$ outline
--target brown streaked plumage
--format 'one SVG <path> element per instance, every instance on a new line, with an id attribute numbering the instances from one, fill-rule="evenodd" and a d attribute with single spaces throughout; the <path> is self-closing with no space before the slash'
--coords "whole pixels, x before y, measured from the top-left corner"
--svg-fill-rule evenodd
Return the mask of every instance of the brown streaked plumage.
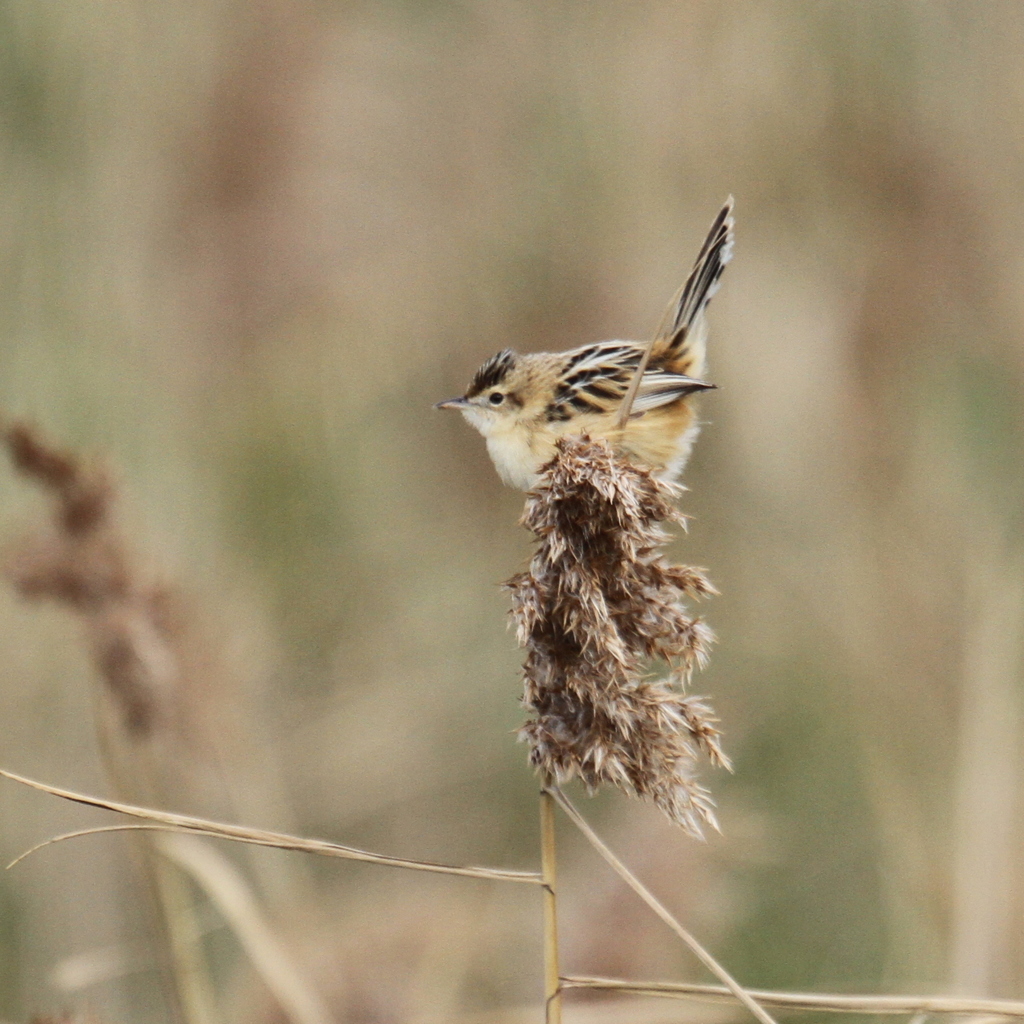
<path id="1" fill-rule="evenodd" d="M 730 196 L 713 223 L 692 270 L 668 309 L 654 342 L 610 341 L 587 345 L 562 353 L 519 354 L 507 348 L 482 364 L 464 396 L 438 403 L 439 408 L 458 409 L 486 439 L 488 450 L 504 482 L 529 490 L 542 466 L 554 456 L 556 442 L 561 436 L 585 434 L 610 441 L 633 461 L 652 470 L 662 479 L 674 480 L 682 470 L 699 429 L 691 396 L 715 386 L 704 381 L 706 333 L 705 311 L 733 251 L 732 200 Z M 647 359 L 625 425 L 619 425 L 623 402 L 646 353 Z"/>

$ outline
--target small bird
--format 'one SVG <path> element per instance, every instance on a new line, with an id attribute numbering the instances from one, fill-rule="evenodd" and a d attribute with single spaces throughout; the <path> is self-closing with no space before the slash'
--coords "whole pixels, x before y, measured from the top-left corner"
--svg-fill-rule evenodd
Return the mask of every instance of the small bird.
<path id="1" fill-rule="evenodd" d="M 528 491 L 542 468 L 555 454 L 555 443 L 561 436 L 583 434 L 607 440 L 630 459 L 671 483 L 680 475 L 699 429 L 691 399 L 694 394 L 716 387 L 704 380 L 706 339 L 705 310 L 733 253 L 733 201 L 731 195 L 714 221 L 689 276 L 671 302 L 653 342 L 609 341 L 586 345 L 565 352 L 522 354 L 506 348 L 481 365 L 464 395 L 437 403 L 436 408 L 458 410 L 483 436 L 498 473 L 507 484 Z"/>

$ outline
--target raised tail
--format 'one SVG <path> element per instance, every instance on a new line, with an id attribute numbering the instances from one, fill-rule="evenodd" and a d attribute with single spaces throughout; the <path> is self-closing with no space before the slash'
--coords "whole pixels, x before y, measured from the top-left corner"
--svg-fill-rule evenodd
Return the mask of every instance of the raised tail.
<path id="1" fill-rule="evenodd" d="M 673 370 L 691 376 L 700 376 L 704 370 L 704 356 L 705 332 L 702 316 L 710 300 L 718 289 L 721 276 L 732 255 L 734 240 L 733 199 L 730 195 L 713 223 L 697 257 L 694 267 L 669 307 L 666 327 L 656 343 L 652 358 L 671 366 Z"/>

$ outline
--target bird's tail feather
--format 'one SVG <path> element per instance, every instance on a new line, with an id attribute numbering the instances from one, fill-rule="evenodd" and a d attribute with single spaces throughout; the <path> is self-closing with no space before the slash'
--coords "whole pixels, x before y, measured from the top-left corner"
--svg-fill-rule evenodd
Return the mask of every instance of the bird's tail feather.
<path id="1" fill-rule="evenodd" d="M 669 363 L 674 371 L 691 376 L 700 376 L 704 369 L 704 351 L 705 331 L 702 319 L 705 309 L 718 288 L 721 276 L 732 255 L 734 239 L 733 199 L 730 195 L 713 222 L 691 272 L 670 305 L 666 319 L 667 325 L 656 343 L 652 357 Z"/>

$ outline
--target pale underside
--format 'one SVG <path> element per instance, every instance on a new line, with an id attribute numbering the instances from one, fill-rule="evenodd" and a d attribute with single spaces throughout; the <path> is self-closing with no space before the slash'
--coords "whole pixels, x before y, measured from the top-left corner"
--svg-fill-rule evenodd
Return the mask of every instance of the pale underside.
<path id="1" fill-rule="evenodd" d="M 538 425 L 531 433 L 513 429 L 513 424 L 498 423 L 485 435 L 488 452 L 499 474 L 505 483 L 526 491 L 532 487 L 540 470 L 555 455 L 555 443 L 559 437 L 572 434 L 607 439 L 639 465 L 652 469 L 659 478 L 674 481 L 684 467 L 701 426 L 690 403 L 679 402 L 672 408 L 649 413 L 630 421 L 624 431 L 619 431 L 607 414 L 579 414 L 570 422 Z M 467 411 L 467 419 L 471 419 L 471 412 Z"/>

